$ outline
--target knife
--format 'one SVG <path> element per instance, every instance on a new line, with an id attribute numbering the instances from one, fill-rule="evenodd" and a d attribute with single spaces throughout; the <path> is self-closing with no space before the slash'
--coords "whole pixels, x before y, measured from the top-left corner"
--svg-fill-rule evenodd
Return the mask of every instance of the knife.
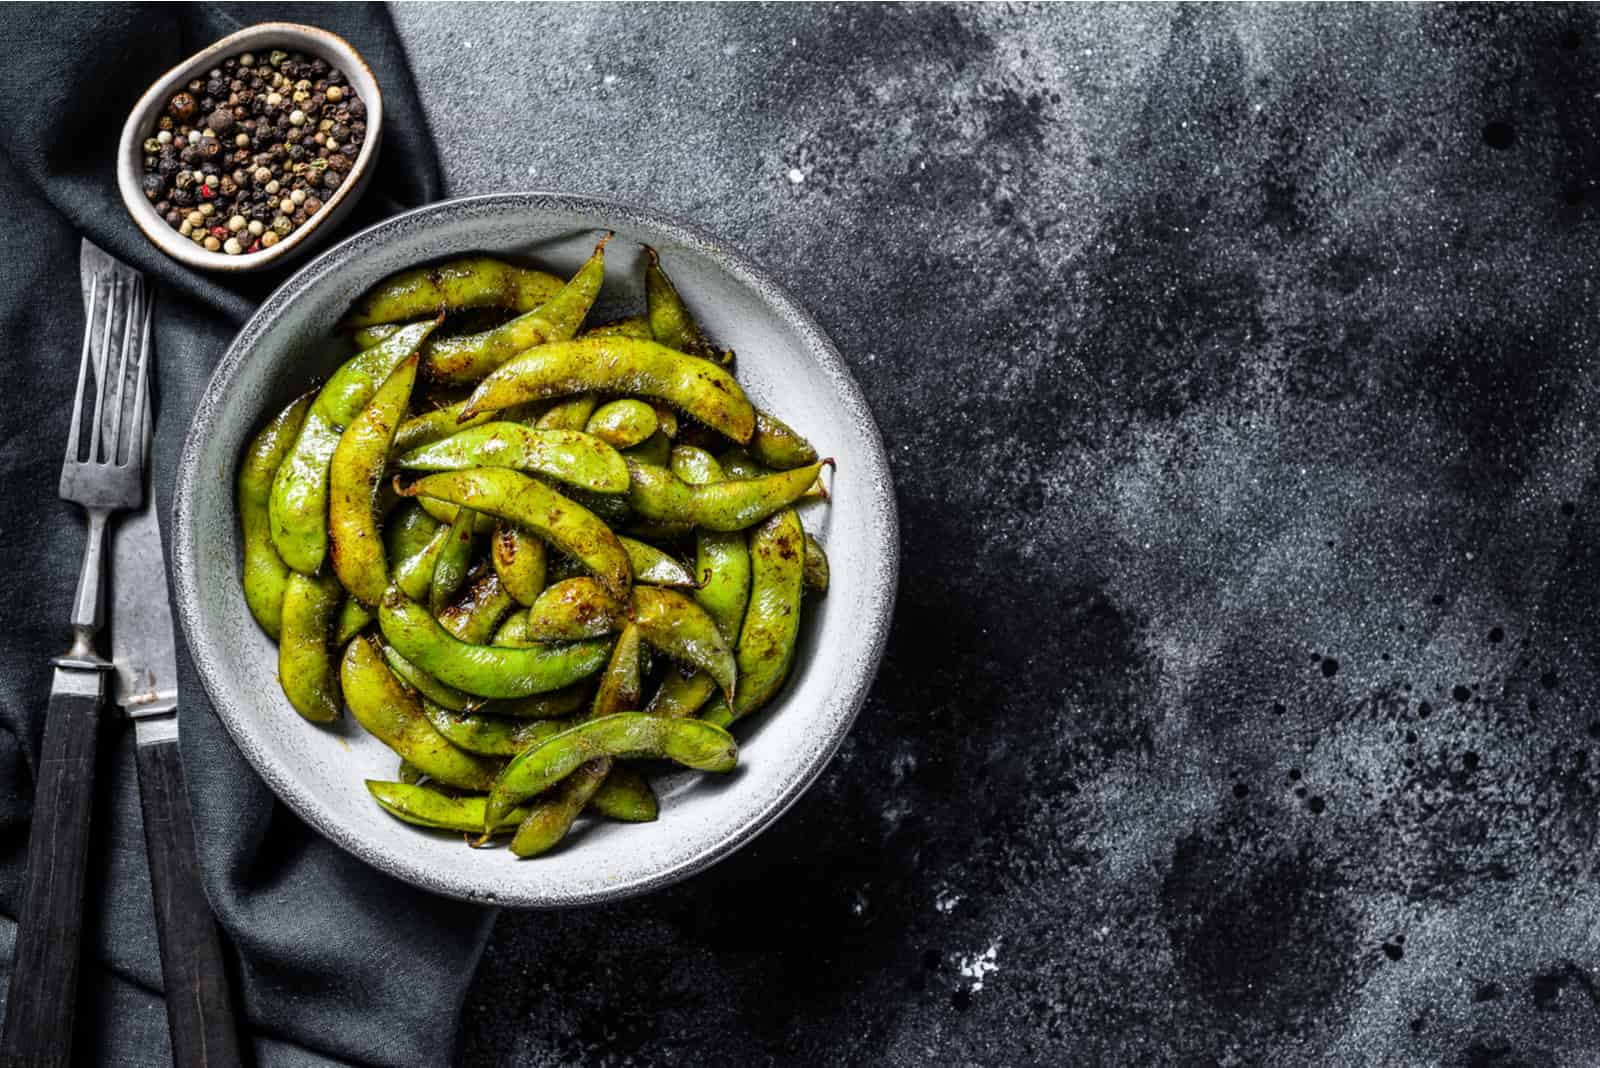
<path id="1" fill-rule="evenodd" d="M 174 633 L 161 538 L 153 492 L 146 492 L 143 506 L 123 519 L 112 536 L 112 603 L 110 615 L 115 700 L 134 724 L 138 776 L 174 1065 L 178 1068 L 242 1065 L 220 935 L 201 884 L 191 811 L 179 754 L 178 696 Z M 149 456 L 150 422 L 146 420 L 146 449 Z"/>

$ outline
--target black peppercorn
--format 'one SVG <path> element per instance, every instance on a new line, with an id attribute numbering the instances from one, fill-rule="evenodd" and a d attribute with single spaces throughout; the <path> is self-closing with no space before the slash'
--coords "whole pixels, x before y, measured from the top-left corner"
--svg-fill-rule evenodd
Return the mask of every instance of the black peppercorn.
<path id="1" fill-rule="evenodd" d="M 166 198 L 156 202 L 155 207 L 156 211 L 160 214 L 165 215 L 171 210 L 171 203 Z"/>
<path id="2" fill-rule="evenodd" d="M 287 152 L 288 158 L 292 161 L 298 162 L 304 158 L 306 154 L 306 149 L 300 143 L 293 143 L 288 148 Z"/>
<path id="3" fill-rule="evenodd" d="M 178 190 L 186 190 L 195 184 L 196 180 L 192 170 L 184 169 L 180 169 L 174 177 L 173 182 L 174 187 Z"/>
<path id="4" fill-rule="evenodd" d="M 221 143 L 215 138 L 203 138 L 197 146 L 202 157 L 208 160 L 213 159 L 221 152 L 222 148 Z"/>
<path id="5" fill-rule="evenodd" d="M 166 180 L 160 175 L 156 173 L 148 173 L 141 179 L 141 187 L 148 199 L 153 203 L 161 199 L 166 190 Z"/>
<path id="6" fill-rule="evenodd" d="M 168 110 L 177 121 L 186 122 L 195 115 L 197 107 L 194 97 L 186 92 L 181 92 L 174 95 L 169 104 Z"/>
<path id="7" fill-rule="evenodd" d="M 224 97 L 228 90 L 226 83 L 219 77 L 214 77 L 206 83 L 205 89 L 205 93 L 209 96 L 216 98 Z"/>
<path id="8" fill-rule="evenodd" d="M 231 176 L 224 175 L 217 186 L 224 197 L 233 197 L 238 191 L 238 185 Z"/>
<path id="9" fill-rule="evenodd" d="M 174 228 L 179 227 L 182 223 L 184 217 L 183 213 L 169 207 L 162 213 L 167 223 Z M 158 211 L 162 209 L 158 205 Z"/>
<path id="10" fill-rule="evenodd" d="M 180 188 L 174 190 L 170 195 L 170 200 L 176 207 L 183 208 L 192 207 L 196 202 L 196 195 L 188 189 Z"/>
<path id="11" fill-rule="evenodd" d="M 323 179 L 323 185 L 330 190 L 337 189 L 342 182 L 342 175 L 333 169 L 330 169 L 324 172 Z"/>
<path id="12" fill-rule="evenodd" d="M 182 169 L 182 165 L 174 155 L 165 155 L 158 160 L 156 171 L 166 178 L 170 179 Z"/>
<path id="13" fill-rule="evenodd" d="M 233 129 L 235 122 L 235 116 L 227 107 L 215 109 L 208 117 L 207 122 L 212 131 L 220 137 L 225 136 Z"/>
<path id="14" fill-rule="evenodd" d="M 351 117 L 359 119 L 365 118 L 366 112 L 366 108 L 363 102 L 358 98 L 351 100 L 348 106 L 348 110 Z"/>
<path id="15" fill-rule="evenodd" d="M 342 143 L 351 139 L 351 127 L 343 123 L 335 123 L 329 131 L 333 137 Z"/>
<path id="16" fill-rule="evenodd" d="M 326 76 L 330 85 L 341 85 L 345 82 L 345 78 L 341 71 L 334 69 L 329 71 Z"/>
<path id="17" fill-rule="evenodd" d="M 201 115 L 208 114 L 218 106 L 218 102 L 214 97 L 207 95 L 201 97 L 198 104 Z"/>
<path id="18" fill-rule="evenodd" d="M 360 146 L 355 143 L 343 144 L 338 151 L 346 158 L 353 161 L 359 154 L 360 150 Z"/>

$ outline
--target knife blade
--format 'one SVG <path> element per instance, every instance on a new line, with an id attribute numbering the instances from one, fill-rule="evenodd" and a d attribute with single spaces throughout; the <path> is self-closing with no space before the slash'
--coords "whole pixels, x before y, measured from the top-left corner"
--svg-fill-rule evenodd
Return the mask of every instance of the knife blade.
<path id="1" fill-rule="evenodd" d="M 242 1064 L 220 935 L 202 888 L 192 815 L 178 747 L 178 685 L 175 638 L 155 492 L 146 490 L 143 507 L 125 517 L 112 533 L 112 590 L 110 624 L 114 671 L 114 701 L 134 723 L 138 776 L 174 1064 L 179 1068 Z M 145 455 L 151 455 L 153 420 L 145 418 Z"/>

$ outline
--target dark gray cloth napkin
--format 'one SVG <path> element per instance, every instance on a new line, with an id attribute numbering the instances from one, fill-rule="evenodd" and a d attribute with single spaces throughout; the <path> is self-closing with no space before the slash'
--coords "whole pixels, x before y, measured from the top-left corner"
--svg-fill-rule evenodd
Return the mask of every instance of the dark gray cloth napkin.
<path id="1" fill-rule="evenodd" d="M 156 76 L 196 50 L 245 25 L 269 19 L 317 24 L 343 35 L 366 57 L 384 90 L 386 117 L 380 169 L 345 231 L 440 195 L 438 166 L 401 45 L 382 6 L 291 4 L 267 8 L 241 5 L 15 5 L 0 9 L 0 36 L 8 45 L 0 76 L 0 258 L 0 487 L 3 491 L 6 592 L 0 599 L 0 955 L 9 968 L 51 656 L 67 646 L 67 619 L 83 542 L 81 514 L 55 497 L 82 332 L 77 253 L 83 236 L 157 280 L 156 423 L 152 486 L 166 527 L 178 455 L 194 406 L 235 328 L 284 272 L 235 281 L 203 276 L 165 259 L 135 228 L 118 198 L 112 165 L 120 127 L 135 100 Z M 383 876 L 311 832 L 274 799 L 218 722 L 180 642 L 182 748 L 207 890 L 231 946 L 242 1020 L 260 1065 L 433 1064 L 450 1060 L 462 1000 L 493 919 L 492 913 L 428 895 Z M 104 734 L 86 909 L 85 958 L 75 1060 L 84 1064 L 151 1065 L 171 1063 L 130 731 L 119 723 Z"/>

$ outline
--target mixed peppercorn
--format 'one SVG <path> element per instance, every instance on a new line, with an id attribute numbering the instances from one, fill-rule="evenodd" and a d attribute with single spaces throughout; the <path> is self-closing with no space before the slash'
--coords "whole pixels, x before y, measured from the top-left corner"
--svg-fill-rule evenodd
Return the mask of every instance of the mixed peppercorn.
<path id="1" fill-rule="evenodd" d="M 367 137 L 366 106 L 341 72 L 320 58 L 276 50 L 264 55 L 245 53 L 229 58 L 173 95 L 143 146 L 142 190 L 172 229 L 210 251 L 239 256 L 272 247 L 308 222 L 347 178 Z"/>

